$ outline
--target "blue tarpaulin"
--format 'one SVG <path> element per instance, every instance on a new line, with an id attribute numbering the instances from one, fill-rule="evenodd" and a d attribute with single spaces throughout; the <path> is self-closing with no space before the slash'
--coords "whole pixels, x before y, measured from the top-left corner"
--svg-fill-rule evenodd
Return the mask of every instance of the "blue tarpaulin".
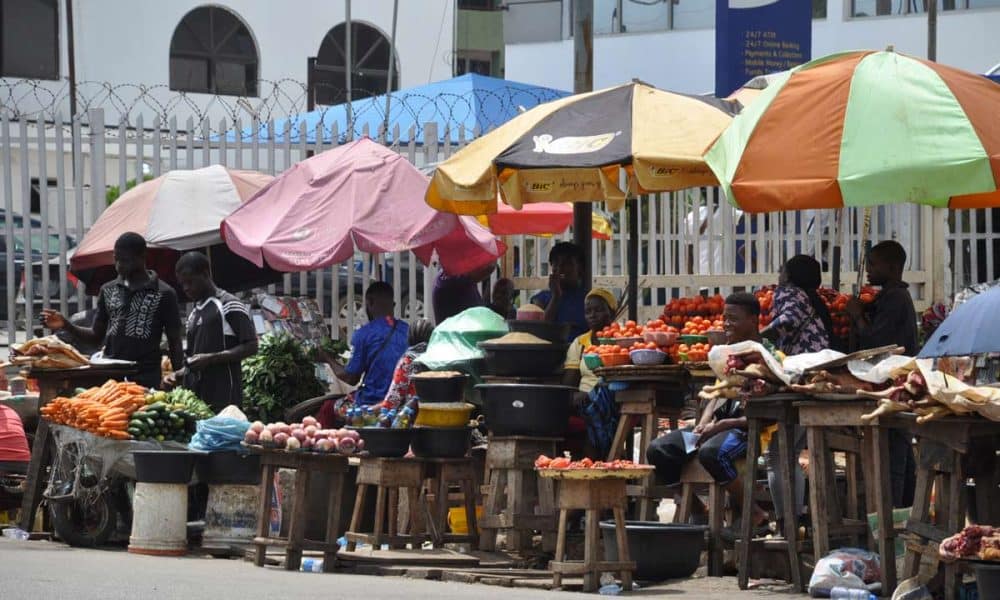
<path id="1" fill-rule="evenodd" d="M 460 136 L 460 127 L 464 127 L 464 140 L 472 139 L 478 132 L 483 133 L 503 124 L 524 110 L 530 109 L 540 104 L 569 95 L 564 91 L 474 74 L 467 74 L 447 80 L 391 92 L 387 138 L 388 142 L 409 143 L 411 139 L 418 144 L 424 143 L 423 126 L 430 121 L 438 124 L 438 142 L 445 142 L 445 127 L 452 143 L 458 143 Z M 275 121 L 271 129 L 264 123 L 256 132 L 253 127 L 241 130 L 242 141 L 249 142 L 255 138 L 261 141 L 274 139 L 276 143 L 284 143 L 288 129 L 291 144 L 301 141 L 301 126 L 306 124 L 306 143 L 315 143 L 318 126 L 323 143 L 333 143 L 334 131 L 340 143 L 347 138 L 347 103 L 318 109 Z M 354 123 L 354 138 L 362 136 L 367 126 L 370 137 L 377 138 L 385 120 L 386 94 L 350 102 Z M 233 131 L 226 134 L 227 141 L 235 141 L 237 133 Z M 398 140 L 394 133 L 398 125 Z"/>

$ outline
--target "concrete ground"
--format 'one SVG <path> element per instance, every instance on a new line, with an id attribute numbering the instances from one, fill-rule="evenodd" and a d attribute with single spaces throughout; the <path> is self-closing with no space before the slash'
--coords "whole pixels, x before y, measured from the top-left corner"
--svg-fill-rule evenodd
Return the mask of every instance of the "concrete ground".
<path id="1" fill-rule="evenodd" d="M 7 600 L 97 600 L 138 599 L 217 600 L 245 598 L 356 598 L 415 600 L 426 598 L 437 600 L 472 598 L 479 600 L 509 600 L 513 598 L 585 598 L 594 596 L 565 592 L 550 592 L 392 577 L 288 572 L 275 568 L 257 568 L 245 561 L 207 558 L 165 558 L 134 555 L 119 549 L 105 550 L 75 549 L 55 542 L 21 542 L 0 538 L 0 598 Z M 740 592 L 734 577 L 714 579 L 697 577 L 639 589 L 629 596 L 647 598 L 688 598 L 700 600 L 739 600 L 744 598 L 805 596 L 789 594 L 785 585 L 766 587 Z"/>

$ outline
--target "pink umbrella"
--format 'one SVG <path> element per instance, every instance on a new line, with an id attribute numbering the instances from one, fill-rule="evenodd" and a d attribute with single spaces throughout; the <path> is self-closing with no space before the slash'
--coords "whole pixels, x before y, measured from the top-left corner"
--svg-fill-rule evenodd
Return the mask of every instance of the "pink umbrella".
<path id="1" fill-rule="evenodd" d="M 365 137 L 300 162 L 279 176 L 222 222 L 222 235 L 227 245 L 234 253 L 261 267 L 265 264 L 279 271 L 307 271 L 350 260 L 356 250 L 371 253 L 397 252 L 411 250 L 427 265 L 436 250 L 442 267 L 449 274 L 467 273 L 497 259 L 506 250 L 505 246 L 473 218 L 438 212 L 427 205 L 422 198 L 430 180 L 400 155 Z"/>

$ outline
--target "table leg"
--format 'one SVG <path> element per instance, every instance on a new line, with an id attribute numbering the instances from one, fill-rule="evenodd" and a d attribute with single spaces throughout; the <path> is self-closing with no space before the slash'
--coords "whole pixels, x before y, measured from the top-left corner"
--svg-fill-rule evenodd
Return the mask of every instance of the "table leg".
<path id="1" fill-rule="evenodd" d="M 568 509 L 560 509 L 559 514 L 556 548 L 554 558 L 554 562 L 563 562 L 565 559 L 565 548 L 567 528 Z M 562 581 L 562 575 L 558 572 L 553 572 L 553 587 L 557 589 L 561 587 Z"/>
<path id="2" fill-rule="evenodd" d="M 590 569 L 584 575 L 583 591 L 586 593 L 597 591 L 599 587 L 599 583 L 600 573 L 594 569 L 594 565 L 600 560 L 599 555 L 599 544 L 600 544 L 598 527 L 599 517 L 599 511 L 595 509 L 587 509 L 586 513 L 585 536 L 584 563 L 585 568 Z"/>
<path id="3" fill-rule="evenodd" d="M 307 519 L 307 503 L 309 483 L 311 472 L 307 469 L 296 469 L 296 474 L 292 512 L 289 528 L 289 537 L 286 549 L 286 557 L 285 570 L 296 571 L 300 569 L 305 526 Z"/>
<path id="4" fill-rule="evenodd" d="M 952 470 L 948 477 L 948 487 L 947 494 L 950 498 L 951 508 L 947 520 L 948 526 L 947 531 L 960 532 L 965 525 L 966 513 L 965 490 L 965 481 L 964 470 L 962 466 L 962 457 L 958 452 L 952 453 L 954 458 Z M 957 562 L 945 563 L 945 600 L 957 600 L 959 596 L 959 587 L 962 581 L 961 568 Z"/>
<path id="5" fill-rule="evenodd" d="M 831 484 L 827 479 L 828 473 L 827 465 L 830 459 L 824 431 L 821 427 L 807 427 L 807 438 L 810 478 L 810 509 L 813 533 L 814 557 L 817 562 L 829 553 L 830 538 L 829 540 L 828 503 L 829 496 L 828 491 Z"/>
<path id="6" fill-rule="evenodd" d="M 627 537 L 625 521 L 625 510 L 621 507 L 614 507 L 613 511 L 615 522 L 616 538 L 618 557 L 619 562 L 631 562 Z M 620 572 L 621 582 L 621 586 L 624 591 L 631 591 L 632 587 L 632 571 L 628 569 L 624 569 Z"/>
<path id="7" fill-rule="evenodd" d="M 269 538 L 270 528 L 270 515 L 275 475 L 277 470 L 275 466 L 264 464 L 262 468 L 262 474 L 259 492 L 259 507 L 257 527 L 257 538 Z M 267 544 L 257 543 L 254 560 L 255 567 L 264 567 L 266 556 Z"/>
<path id="8" fill-rule="evenodd" d="M 608 459 L 609 463 L 620 458 L 627 434 L 630 429 L 631 415 L 621 415 L 619 421 L 615 436 L 609 452 Z"/>
<path id="9" fill-rule="evenodd" d="M 327 514 L 327 525 L 325 541 L 328 545 L 336 543 L 341 533 L 341 517 L 343 494 L 346 483 L 346 475 L 342 473 L 332 474 L 331 481 L 332 487 L 328 503 Z M 324 553 L 323 571 L 329 573 L 335 570 L 337 559 L 337 550 L 332 550 Z"/>
<path id="10" fill-rule="evenodd" d="M 506 492 L 503 488 L 506 482 L 506 470 L 502 469 L 493 469 L 489 471 L 489 484 L 487 488 L 487 495 L 485 501 L 484 512 L 484 516 L 492 519 L 500 515 L 502 502 Z M 487 552 L 493 552 L 496 548 L 496 540 L 497 530 L 484 528 L 481 532 L 480 537 L 480 550 Z"/>
<path id="11" fill-rule="evenodd" d="M 447 517 L 449 506 L 449 493 L 448 470 L 444 465 L 440 465 L 438 469 L 438 475 L 436 497 L 436 524 L 437 538 L 434 545 L 439 546 L 443 545 L 447 527 Z"/>
<path id="12" fill-rule="evenodd" d="M 875 507 L 879 522 L 878 547 L 881 560 L 883 590 L 894 590 L 896 586 L 895 537 L 893 525 L 893 516 L 891 490 L 889 446 L 889 429 L 882 427 L 876 426 L 870 428 L 874 443 L 873 467 L 875 476 Z"/>
<path id="13" fill-rule="evenodd" d="M 792 582 L 797 590 L 801 592 L 805 592 L 798 548 L 798 517 L 794 503 L 795 493 L 795 479 L 794 475 L 797 458 L 794 454 L 794 426 L 786 423 L 780 423 L 777 432 L 779 445 L 778 476 L 783 483 L 782 488 L 783 519 L 784 535 L 787 545 Z"/>
<path id="14" fill-rule="evenodd" d="M 506 507 L 507 514 L 511 517 L 509 523 L 513 523 L 525 513 L 524 482 L 524 471 L 517 469 L 507 470 L 506 496 L 507 494 Z M 515 528 L 507 530 L 507 551 L 519 551 L 530 545 L 530 535 L 526 536 L 521 530 Z"/>
<path id="15" fill-rule="evenodd" d="M 382 539 L 386 518 L 386 501 L 387 491 L 386 487 L 380 485 L 377 487 L 376 498 L 375 523 L 374 521 L 372 550 L 381 550 Z"/>
<path id="16" fill-rule="evenodd" d="M 23 496 L 19 526 L 24 531 L 32 531 L 36 510 L 41 500 L 46 481 L 44 480 L 45 468 L 52 463 L 52 442 L 48 422 L 44 419 L 40 419 L 37 427 L 26 479 L 27 488 Z"/>
<path id="17" fill-rule="evenodd" d="M 475 492 L 476 484 L 474 479 L 465 479 L 462 483 L 462 489 L 466 514 L 467 526 L 467 535 L 470 541 L 474 540 L 478 530 L 478 522 L 476 514 L 476 501 Z"/>
<path id="18" fill-rule="evenodd" d="M 355 501 L 349 531 L 353 533 L 360 533 L 361 523 L 365 502 L 368 484 L 357 483 L 357 488 Z M 356 542 L 349 540 L 346 547 L 347 552 L 353 552 L 356 548 Z"/>
<path id="19" fill-rule="evenodd" d="M 916 476 L 914 502 L 908 522 L 921 523 L 929 523 L 931 495 L 934 482 L 934 474 L 930 468 L 918 461 Z M 921 562 L 921 553 L 908 549 L 905 555 L 903 578 L 909 578 L 918 576 Z"/>
<path id="20" fill-rule="evenodd" d="M 389 488 L 387 502 L 388 522 L 387 527 L 390 540 L 389 544 L 391 549 L 398 549 L 398 546 L 392 538 L 396 538 L 398 531 L 398 509 L 399 505 L 398 488 Z"/>
<path id="21" fill-rule="evenodd" d="M 738 558 L 738 584 L 740 589 L 747 590 L 749 583 L 749 571 L 751 548 L 753 537 L 752 508 L 754 503 L 753 496 L 757 460 L 760 454 L 760 436 L 761 424 L 758 419 L 748 419 L 746 470 L 744 476 L 740 538 L 737 542 Z"/>

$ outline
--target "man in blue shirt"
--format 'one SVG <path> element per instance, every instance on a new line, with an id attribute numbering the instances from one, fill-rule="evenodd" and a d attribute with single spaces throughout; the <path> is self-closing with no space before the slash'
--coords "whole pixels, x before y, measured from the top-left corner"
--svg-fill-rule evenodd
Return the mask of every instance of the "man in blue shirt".
<path id="1" fill-rule="evenodd" d="M 549 280 L 549 289 L 536 294 L 531 300 L 533 304 L 545 309 L 545 321 L 571 323 L 571 329 L 567 341 L 571 341 L 589 330 L 586 321 L 584 308 L 586 292 L 581 283 L 581 275 L 586 258 L 581 248 L 571 242 L 561 242 L 553 246 L 549 254 L 550 275 Z"/>
<path id="2" fill-rule="evenodd" d="M 346 367 L 335 361 L 329 361 L 337 377 L 349 384 L 356 385 L 363 380 L 361 387 L 354 394 L 354 404 L 361 406 L 373 405 L 382 401 L 391 383 L 396 364 L 408 347 L 408 324 L 393 317 L 394 307 L 393 288 L 385 282 L 375 282 L 366 290 L 365 299 L 369 322 L 355 332 L 352 338 L 352 354 Z"/>

